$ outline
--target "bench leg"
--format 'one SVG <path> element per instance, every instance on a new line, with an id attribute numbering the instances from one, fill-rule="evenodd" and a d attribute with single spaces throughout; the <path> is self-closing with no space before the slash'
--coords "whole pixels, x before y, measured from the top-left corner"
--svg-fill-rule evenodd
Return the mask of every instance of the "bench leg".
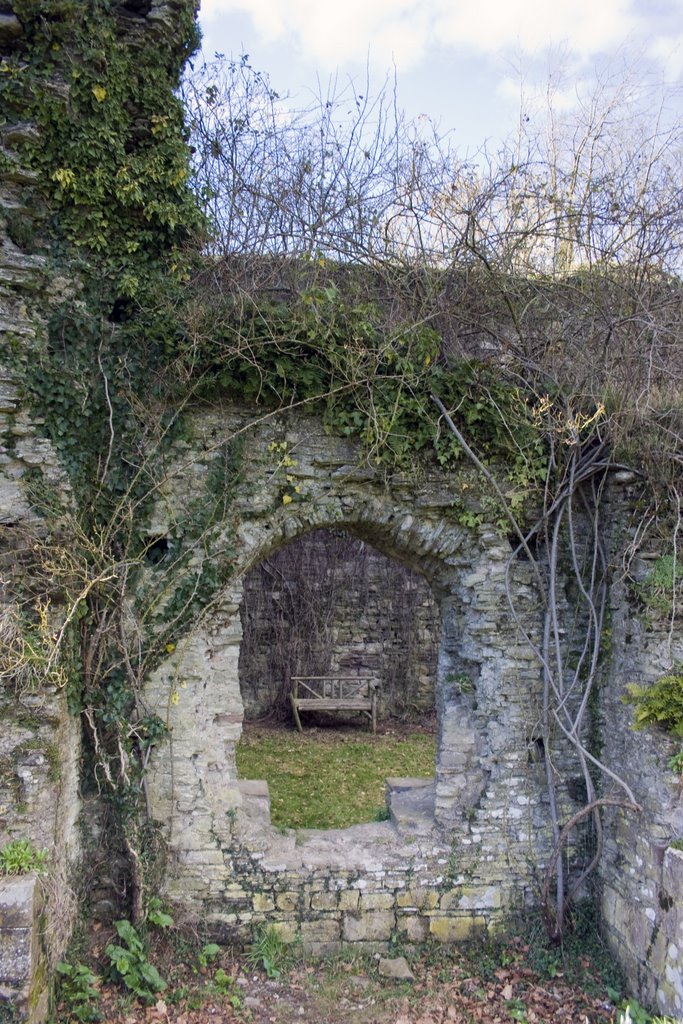
<path id="1" fill-rule="evenodd" d="M 297 729 L 301 734 L 303 731 L 302 726 L 300 718 L 296 701 L 293 697 L 290 697 L 294 719 L 296 724 Z"/>

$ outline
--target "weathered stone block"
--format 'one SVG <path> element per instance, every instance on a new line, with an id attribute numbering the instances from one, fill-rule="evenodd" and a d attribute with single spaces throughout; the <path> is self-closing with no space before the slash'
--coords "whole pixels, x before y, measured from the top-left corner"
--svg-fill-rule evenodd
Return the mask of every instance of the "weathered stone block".
<path id="1" fill-rule="evenodd" d="M 316 910 L 329 911 L 337 909 L 338 901 L 337 893 L 325 892 L 311 894 L 310 901 L 310 906 L 312 910 Z"/>
<path id="2" fill-rule="evenodd" d="M 341 922 L 337 918 L 329 917 L 321 919 L 301 922 L 300 929 L 301 938 L 305 948 L 313 943 L 332 942 L 338 943 L 341 938 Z"/>
<path id="3" fill-rule="evenodd" d="M 380 892 L 370 893 L 366 892 L 361 895 L 359 906 L 359 913 L 365 913 L 372 910 L 388 910 L 394 908 L 395 899 L 393 893 L 389 892 Z"/>
<path id="4" fill-rule="evenodd" d="M 485 889 L 473 887 L 463 887 L 461 890 L 461 897 L 459 903 L 459 907 L 464 910 L 497 909 L 501 907 L 501 898 L 500 889 L 493 887 L 488 887 Z"/>
<path id="5" fill-rule="evenodd" d="M 399 915 L 397 918 L 397 932 L 411 942 L 420 943 L 425 942 L 429 935 L 429 919 L 420 915 Z"/>
<path id="6" fill-rule="evenodd" d="M 345 914 L 343 920 L 343 938 L 350 942 L 388 940 L 396 924 L 395 914 L 390 911 L 372 911 L 359 916 Z"/>
<path id="7" fill-rule="evenodd" d="M 254 912 L 261 913 L 266 913 L 275 909 L 275 901 L 271 895 L 263 893 L 257 893 L 253 895 L 252 903 Z"/>
<path id="8" fill-rule="evenodd" d="M 338 906 L 341 911 L 356 911 L 359 905 L 360 895 L 359 890 L 347 889 L 340 892 Z"/>
<path id="9" fill-rule="evenodd" d="M 271 926 L 282 941 L 282 942 L 290 944 L 298 940 L 298 931 L 297 922 L 293 920 L 281 920 L 272 922 Z"/>
<path id="10" fill-rule="evenodd" d="M 455 942 L 462 941 L 481 931 L 485 930 L 486 922 L 484 918 L 479 916 L 465 917 L 448 917 L 437 915 L 429 918 L 429 934 L 438 941 L 447 942 Z"/>
<path id="11" fill-rule="evenodd" d="M 0 879 L 0 998 L 12 1004 L 16 1017 L 35 1023 L 46 1018 L 48 996 L 47 981 L 40 963 L 39 916 L 42 905 L 42 897 L 39 882 L 35 876 L 29 875 L 24 877 Z"/>
<path id="12" fill-rule="evenodd" d="M 455 887 L 444 893 L 439 900 L 438 905 L 442 911 L 448 911 L 459 906 L 462 893 L 462 887 Z"/>
<path id="13" fill-rule="evenodd" d="M 22 989 L 30 976 L 32 967 L 32 949 L 33 929 L 32 925 L 22 928 L 6 926 L 0 912 L 0 986 L 10 988 Z"/>
<path id="14" fill-rule="evenodd" d="M 437 891 L 433 889 L 412 888 L 398 894 L 396 898 L 396 905 L 400 908 L 406 908 L 411 907 L 420 910 L 427 911 L 435 909 L 439 901 L 439 895 Z"/>
<path id="15" fill-rule="evenodd" d="M 299 904 L 299 893 L 295 892 L 283 892 L 276 895 L 276 905 L 278 909 L 286 913 L 293 913 L 297 908 Z"/>

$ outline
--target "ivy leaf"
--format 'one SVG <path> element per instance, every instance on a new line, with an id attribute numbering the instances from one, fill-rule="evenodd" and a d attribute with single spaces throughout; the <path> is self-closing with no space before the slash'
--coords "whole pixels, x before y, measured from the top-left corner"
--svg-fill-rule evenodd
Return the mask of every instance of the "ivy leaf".
<path id="1" fill-rule="evenodd" d="M 101 85 L 96 85 L 92 87 L 92 92 L 97 102 L 99 103 L 103 102 L 107 95 L 107 91 L 105 87 Z"/>

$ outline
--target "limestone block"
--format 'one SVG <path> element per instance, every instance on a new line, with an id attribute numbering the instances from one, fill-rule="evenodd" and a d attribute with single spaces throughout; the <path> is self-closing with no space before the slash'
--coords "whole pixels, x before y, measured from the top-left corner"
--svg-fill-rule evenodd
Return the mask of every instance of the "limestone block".
<path id="1" fill-rule="evenodd" d="M 438 891 L 434 889 L 417 888 L 411 888 L 398 894 L 396 898 L 396 905 L 400 908 L 412 908 L 427 911 L 435 909 L 439 901 L 439 896 Z"/>
<path id="2" fill-rule="evenodd" d="M 296 921 L 292 920 L 273 921 L 271 926 L 283 943 L 293 943 L 297 940 L 299 935 Z"/>
<path id="3" fill-rule="evenodd" d="M 501 905 L 501 896 L 500 889 L 495 887 L 489 887 L 484 890 L 480 888 L 467 888 L 463 887 L 462 894 L 459 905 L 461 909 L 498 909 Z"/>
<path id="4" fill-rule="evenodd" d="M 399 915 L 397 918 L 397 932 L 411 942 L 420 943 L 425 942 L 429 935 L 429 919 L 420 915 Z"/>
<path id="5" fill-rule="evenodd" d="M 261 913 L 267 913 L 275 909 L 275 902 L 272 896 L 268 894 L 259 893 L 255 893 L 252 900 L 252 904 L 254 912 Z"/>
<path id="6" fill-rule="evenodd" d="M 485 930 L 486 924 L 485 918 L 480 916 L 454 917 L 448 917 L 441 915 L 435 915 L 429 918 L 429 932 L 431 937 L 442 942 L 458 942 L 469 938 L 476 933 Z"/>
<path id="7" fill-rule="evenodd" d="M 406 959 L 403 957 L 394 957 L 390 958 L 380 958 L 378 966 L 378 972 L 381 976 L 400 981 L 413 982 L 415 979 Z"/>
<path id="8" fill-rule="evenodd" d="M 284 892 L 276 894 L 276 905 L 278 909 L 286 913 L 292 913 L 296 911 L 299 905 L 299 893 L 294 891 Z"/>
<path id="9" fill-rule="evenodd" d="M 442 895 L 438 903 L 439 909 L 443 911 L 449 911 L 459 906 L 462 893 L 460 886 L 449 890 Z"/>
<path id="10" fill-rule="evenodd" d="M 359 913 L 365 913 L 371 910 L 388 910 L 394 908 L 395 899 L 392 892 L 366 892 L 361 895 L 359 907 Z"/>
<path id="11" fill-rule="evenodd" d="M 300 935 L 305 948 L 313 943 L 318 943 L 339 942 L 341 937 L 341 923 L 337 918 L 331 917 L 324 918 L 310 921 L 303 921 L 300 926 Z"/>
<path id="12" fill-rule="evenodd" d="M 310 900 L 310 908 L 313 910 L 320 910 L 327 911 L 336 910 L 338 905 L 338 898 L 336 893 L 328 892 L 319 892 L 311 895 Z"/>
<path id="13" fill-rule="evenodd" d="M 39 916 L 42 905 L 42 898 L 39 880 L 33 875 L 0 879 L 0 1007 L 3 999 L 12 1004 L 19 1019 L 33 1023 L 44 1020 L 47 1014 L 48 993 L 40 963 Z"/>
<path id="14" fill-rule="evenodd" d="M 350 942 L 367 941 L 380 941 L 389 939 L 396 924 L 395 914 L 391 911 L 372 911 L 361 915 L 345 914 L 343 918 L 343 939 Z"/>
<path id="15" fill-rule="evenodd" d="M 359 905 L 360 895 L 358 890 L 347 889 L 340 892 L 338 905 L 340 910 L 345 911 L 356 911 Z"/>

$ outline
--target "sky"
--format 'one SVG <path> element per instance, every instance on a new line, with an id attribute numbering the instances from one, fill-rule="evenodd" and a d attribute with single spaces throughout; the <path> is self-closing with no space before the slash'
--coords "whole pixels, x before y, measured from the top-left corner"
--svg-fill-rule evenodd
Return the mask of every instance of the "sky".
<path id="1" fill-rule="evenodd" d="M 269 76 L 272 87 L 282 95 L 289 95 L 293 106 L 306 105 L 313 97 L 341 91 L 351 79 L 358 92 L 365 93 L 369 72 L 371 94 L 395 76 L 398 104 L 410 118 L 429 118 L 464 153 L 474 153 L 484 144 L 493 145 L 514 129 L 519 115 L 522 92 L 526 102 L 553 87 L 556 106 L 571 107 L 579 90 L 589 87 L 594 75 L 605 77 L 628 74 L 640 81 L 675 86 L 683 84 L 683 0 L 336 0 L 203 0 L 200 12 L 204 58 L 211 59 L 216 51 L 235 58 L 248 53 L 251 66 Z"/>

